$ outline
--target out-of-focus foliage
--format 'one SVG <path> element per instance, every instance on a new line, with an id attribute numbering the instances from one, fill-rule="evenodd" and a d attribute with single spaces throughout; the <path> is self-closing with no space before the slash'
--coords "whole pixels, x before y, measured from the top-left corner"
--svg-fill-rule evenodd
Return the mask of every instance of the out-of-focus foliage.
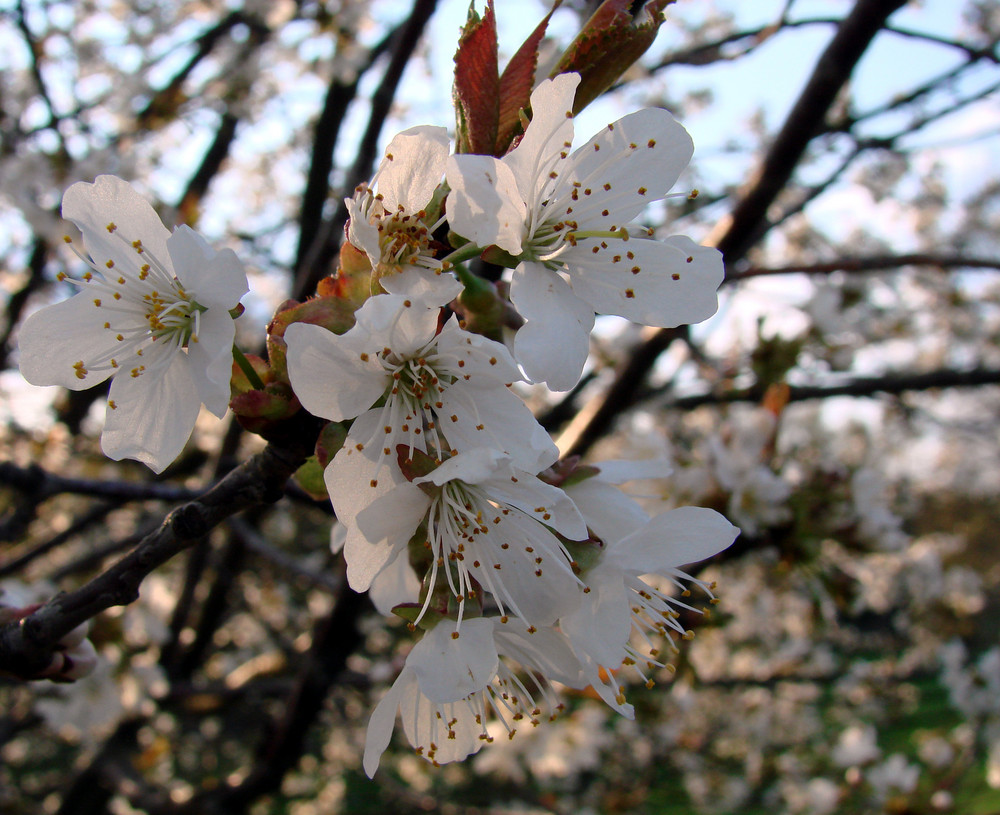
<path id="1" fill-rule="evenodd" d="M 564 451 L 601 459 L 667 457 L 675 468 L 669 480 L 638 484 L 651 509 L 688 504 L 714 506 L 744 530 L 732 549 L 697 575 L 717 582 L 721 603 L 654 689 L 631 688 L 637 721 L 617 719 L 583 692 L 557 721 L 498 740 L 465 764 L 435 769 L 397 745 L 372 783 L 359 770 L 367 714 L 405 658 L 403 629 L 346 602 L 329 507 L 293 488 L 276 506 L 233 519 L 145 582 L 138 602 L 94 619 L 91 637 L 103 659 L 95 676 L 72 685 L 0 683 L 0 809 L 5 813 L 367 812 L 990 813 L 1000 811 L 1000 439 L 1000 217 L 998 7 L 988 1 L 910 3 L 889 18 L 839 92 L 818 108 L 808 80 L 832 38 L 873 3 L 680 1 L 643 60 L 585 114 L 604 123 L 643 104 L 666 106 L 692 131 L 697 151 L 685 184 L 701 193 L 646 212 L 646 223 L 663 236 L 682 232 L 723 247 L 728 263 L 719 316 L 688 331 L 641 332 L 612 318 L 602 320 L 585 383 L 558 403 L 534 405 Z M 84 582 L 260 444 L 209 419 L 162 481 L 136 465 L 105 461 L 98 449 L 100 396 L 29 390 L 16 372 L 16 323 L 29 313 L 68 294 L 55 276 L 78 261 L 62 249 L 58 201 L 68 185 L 107 172 L 127 178 L 155 200 L 166 224 L 187 222 L 235 248 L 251 268 L 247 348 L 286 297 L 306 298 L 335 258 L 345 219 L 339 203 L 370 170 L 387 138 L 402 124 L 450 124 L 450 60 L 468 7 L 454 2 L 152 2 L 0 2 L 0 346 L 5 368 L 0 377 L 0 604 L 23 606 Z M 522 0 L 496 4 L 501 68 L 549 8 Z M 593 8 L 568 1 L 554 13 L 541 51 L 555 59 Z M 772 148 L 796 142 L 802 156 Z"/>

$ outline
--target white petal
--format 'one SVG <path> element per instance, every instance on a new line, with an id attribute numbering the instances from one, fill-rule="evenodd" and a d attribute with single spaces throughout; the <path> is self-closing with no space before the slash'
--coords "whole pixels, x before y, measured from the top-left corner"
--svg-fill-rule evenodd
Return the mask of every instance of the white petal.
<path id="1" fill-rule="evenodd" d="M 462 760 L 482 747 L 485 742 L 480 736 L 484 733 L 484 725 L 477 722 L 475 708 L 467 701 L 435 705 L 418 691 L 405 693 L 400 700 L 400 713 L 405 733 L 412 746 L 417 749 L 424 758 L 438 765 Z"/>
<path id="2" fill-rule="evenodd" d="M 331 529 L 330 538 L 330 549 L 333 554 L 339 554 L 345 546 L 347 534 L 347 528 L 344 523 L 335 521 Z"/>
<path id="3" fill-rule="evenodd" d="M 446 460 L 428 475 L 414 479 L 414 483 L 431 483 L 441 486 L 451 481 L 460 481 L 470 484 L 478 484 L 492 476 L 500 463 L 509 463 L 509 457 L 499 450 L 483 447 L 461 452 Z"/>
<path id="4" fill-rule="evenodd" d="M 711 509 L 696 507 L 681 507 L 654 517 L 642 528 L 626 536 L 607 553 L 619 568 L 637 574 L 665 574 L 682 565 L 701 561 L 711 557 L 730 546 L 740 531 L 720 514 Z"/>
<path id="5" fill-rule="evenodd" d="M 395 606 L 405 603 L 415 603 L 419 600 L 421 581 L 410 564 L 407 550 L 403 547 L 392 560 L 386 564 L 371 582 L 369 595 L 377 610 L 384 615 L 390 615 Z M 343 525 L 337 525 L 340 529 Z"/>
<path id="6" fill-rule="evenodd" d="M 381 755 L 389 745 L 395 724 L 397 712 L 403 698 L 418 692 L 416 678 L 405 666 L 396 681 L 377 704 L 370 717 L 367 729 L 363 762 L 365 772 L 369 778 L 373 777 L 378 768 Z"/>
<path id="7" fill-rule="evenodd" d="M 484 689 L 496 675 L 499 661 L 493 637 L 493 623 L 489 618 L 464 620 L 456 638 L 454 626 L 443 620 L 414 647 L 407 659 L 407 665 L 411 666 L 417 677 L 421 691 L 431 702 L 440 703 L 455 702 Z"/>
<path id="8" fill-rule="evenodd" d="M 558 458 L 558 449 L 544 428 L 539 424 L 530 410 L 518 396 L 503 386 L 487 389 L 464 388 L 454 385 L 442 394 L 439 415 L 447 418 L 440 422 L 449 444 L 460 451 L 478 447 L 493 447 L 509 455 L 514 465 L 520 469 L 537 472 L 551 466 Z"/>
<path id="9" fill-rule="evenodd" d="M 374 357 L 364 360 L 346 335 L 339 336 L 320 326 L 294 322 L 285 329 L 284 338 L 287 345 L 287 361 L 289 378 L 296 395 L 307 410 L 315 416 L 337 421 L 355 417 L 366 410 L 383 395 L 388 385 L 388 379 L 383 369 Z"/>
<path id="10" fill-rule="evenodd" d="M 559 552 L 559 542 L 549 530 L 534 520 L 512 512 L 490 526 L 486 536 L 492 540 L 495 562 L 491 562 L 484 548 L 476 558 L 481 564 L 469 566 L 472 576 L 503 604 L 505 612 L 517 614 L 526 624 L 540 627 L 553 624 L 558 618 L 573 611 L 581 600 L 578 584 L 564 555 Z M 509 544 L 507 549 L 499 548 L 502 542 Z"/>
<path id="11" fill-rule="evenodd" d="M 86 248 L 99 267 L 110 258 L 117 266 L 136 270 L 142 263 L 131 243 L 140 239 L 146 252 L 163 264 L 169 264 L 170 258 L 166 243 L 170 234 L 150 204 L 125 181 L 112 175 L 97 176 L 93 184 L 79 182 L 66 189 L 62 203 L 62 215 L 76 224 L 83 231 Z M 113 222 L 117 228 L 114 233 L 109 233 L 107 228 Z"/>
<path id="12" fill-rule="evenodd" d="M 593 308 L 574 294 L 569 285 L 556 273 L 534 263 L 523 263 L 514 271 L 510 294 L 511 300 L 527 323 L 515 335 L 515 355 L 530 382 L 546 382 L 551 390 L 562 391 L 571 389 L 578 382 L 589 352 L 589 335 L 594 323 Z"/>
<path id="13" fill-rule="evenodd" d="M 82 361 L 86 369 L 89 361 L 112 354 L 121 344 L 115 337 L 115 333 L 104 328 L 107 312 L 95 306 L 93 294 L 85 289 L 69 299 L 36 311 L 27 318 L 18 330 L 19 365 L 21 373 L 28 382 L 35 385 L 59 385 L 74 390 L 83 390 L 94 386 L 111 376 L 111 370 L 89 372 L 84 379 L 79 379 L 72 365 Z"/>
<path id="14" fill-rule="evenodd" d="M 522 379 L 516 364 L 506 346 L 477 334 L 460 329 L 454 316 L 446 322 L 437 338 L 437 346 L 442 356 L 448 355 L 456 360 L 464 360 L 463 373 L 473 375 L 463 377 L 475 386 L 505 385 Z"/>
<path id="15" fill-rule="evenodd" d="M 356 324 L 340 338 L 340 344 L 354 356 L 363 352 L 371 354 L 388 346 L 396 356 L 406 358 L 421 350 L 434 338 L 437 331 L 439 308 L 429 308 L 423 303 L 396 294 L 386 294 L 370 297 L 355 313 Z"/>
<path id="16" fill-rule="evenodd" d="M 102 449 L 109 458 L 116 460 L 127 458 L 140 461 L 158 473 L 163 471 L 182 451 L 194 427 L 200 408 L 201 400 L 189 371 L 189 361 L 184 353 L 178 352 L 167 370 L 156 379 L 150 373 L 133 378 L 127 372 L 114 378 L 108 398 L 118 406 L 107 411 L 105 428 L 101 440 Z"/>
<path id="17" fill-rule="evenodd" d="M 220 418 L 225 414 L 231 395 L 230 382 L 232 374 L 233 353 L 232 349 L 236 325 L 226 309 L 216 307 L 201 314 L 198 341 L 189 343 L 188 352 L 191 374 L 196 384 L 201 400 L 212 413 Z"/>
<path id="18" fill-rule="evenodd" d="M 495 245 L 515 256 L 520 254 L 526 227 L 527 209 L 513 172 L 502 162 L 492 157 L 475 155 L 460 155 L 449 158 L 446 170 L 447 181 L 451 189 L 447 199 L 448 223 L 454 232 L 482 247 Z"/>
<path id="19" fill-rule="evenodd" d="M 390 426 L 390 431 L 387 435 L 386 430 L 389 415 L 383 406 L 371 409 L 363 413 L 355 419 L 351 426 L 350 437 L 353 443 L 360 443 L 364 445 L 374 445 L 376 450 L 388 447 L 389 452 L 384 454 L 394 461 L 396 454 L 396 446 L 400 444 L 411 445 L 416 449 L 426 453 L 425 435 L 416 435 L 400 430 L 398 425 L 394 428 Z"/>
<path id="20" fill-rule="evenodd" d="M 375 304 L 384 306 L 385 312 L 389 312 L 390 307 L 395 309 L 394 317 L 389 321 L 385 345 L 389 347 L 398 358 L 409 358 L 415 356 L 433 340 L 437 331 L 440 312 L 437 307 L 429 308 L 423 303 L 396 295 L 388 294 L 370 298 L 365 304 L 375 301 L 395 301 Z M 367 314 L 359 316 L 359 320 L 364 319 L 367 326 Z"/>
<path id="21" fill-rule="evenodd" d="M 594 464 L 600 471 L 599 476 L 600 480 L 610 484 L 622 484 L 632 480 L 665 478 L 673 472 L 671 464 L 666 459 L 645 459 L 641 460 L 605 460 Z"/>
<path id="22" fill-rule="evenodd" d="M 444 272 L 440 273 L 420 267 L 409 267 L 398 273 L 382 276 L 379 281 L 383 288 L 390 294 L 403 296 L 428 308 L 444 306 L 460 295 L 465 287 L 450 273 Z"/>
<path id="23" fill-rule="evenodd" d="M 649 520 L 649 516 L 636 501 L 617 488 L 605 482 L 599 476 L 590 478 L 566 488 L 568 494 L 579 508 L 591 530 L 602 540 L 606 542 L 618 541 L 626 535 L 643 527 Z"/>
<path id="24" fill-rule="evenodd" d="M 523 201 L 534 202 L 539 191 L 552 181 L 549 176 L 552 162 L 558 160 L 561 154 L 567 152 L 573 140 L 573 125 L 572 110 L 577 87 L 580 81 L 580 74 L 568 73 L 545 80 L 533 91 L 530 98 L 532 117 L 523 137 L 516 148 L 504 157 L 503 163 L 511 169 L 517 180 Z"/>
<path id="25" fill-rule="evenodd" d="M 587 654 L 599 664 L 611 670 L 617 669 L 627 654 L 625 650 L 631 632 L 631 611 L 622 573 L 614 568 L 603 568 L 599 566 L 585 575 L 585 581 L 592 591 L 583 596 L 578 610 L 560 619 L 560 626 L 577 650 Z"/>
<path id="26" fill-rule="evenodd" d="M 662 109 L 646 108 L 624 117 L 601 131 L 573 155 L 566 176 L 569 181 L 578 183 L 577 198 L 573 203 L 572 217 L 585 229 L 605 229 L 626 224 L 638 215 L 650 202 L 663 198 L 673 186 L 693 154 L 693 142 L 683 127 Z M 565 196 L 561 196 L 560 203 L 565 203 Z"/>
<path id="27" fill-rule="evenodd" d="M 662 242 L 644 239 L 620 240 L 582 240 L 562 256 L 571 276 L 574 292 L 599 313 L 619 315 L 643 325 L 666 327 L 697 323 L 713 315 L 718 309 L 717 290 L 723 279 L 722 255 L 716 250 L 696 244 L 686 237 L 676 236 Z"/>
<path id="28" fill-rule="evenodd" d="M 578 688 L 584 685 L 580 661 L 576 656 L 565 634 L 550 627 L 540 628 L 532 634 L 522 630 L 516 625 L 510 622 L 506 624 L 495 623 L 494 634 L 499 652 L 514 659 L 527 669 L 542 674 L 547 680 L 560 682 L 570 687 Z"/>
<path id="29" fill-rule="evenodd" d="M 358 513 L 355 520 L 360 533 L 372 544 L 386 543 L 395 548 L 404 548 L 423 519 L 432 500 L 414 483 L 404 482 L 388 493 L 380 496 Z"/>
<path id="30" fill-rule="evenodd" d="M 356 523 L 356 516 L 381 496 L 393 490 L 406 479 L 395 468 L 387 466 L 378 467 L 374 461 L 356 449 L 354 440 L 349 436 L 345 445 L 336 455 L 324 472 L 324 479 L 337 517 L 347 528 L 344 550 L 349 584 L 357 592 L 367 591 L 373 578 L 395 556 L 392 546 L 386 543 L 371 544 L 359 530 Z"/>
<path id="31" fill-rule="evenodd" d="M 450 146 L 446 128 L 433 126 L 418 126 L 403 131 L 395 136 L 389 144 L 374 180 L 386 211 L 394 213 L 400 205 L 406 212 L 415 213 L 427 205 L 441 181 Z"/>
<path id="32" fill-rule="evenodd" d="M 234 307 L 248 290 L 248 283 L 244 267 L 234 252 L 230 249 L 214 250 L 202 236 L 187 226 L 183 225 L 176 229 L 167 241 L 167 246 L 176 276 L 183 286 L 202 305 L 208 307 L 220 307 L 227 310 Z"/>
<path id="33" fill-rule="evenodd" d="M 501 470 L 482 483 L 490 495 L 518 508 L 571 540 L 582 540 L 588 537 L 586 524 L 574 501 L 562 489 L 546 483 L 527 472 L 516 471 L 513 478 Z"/>
<path id="34" fill-rule="evenodd" d="M 357 248 L 364 250 L 371 264 L 376 267 L 381 261 L 381 249 L 378 228 L 370 222 L 356 198 L 347 198 L 345 202 L 349 215 L 348 232 L 348 241 Z"/>

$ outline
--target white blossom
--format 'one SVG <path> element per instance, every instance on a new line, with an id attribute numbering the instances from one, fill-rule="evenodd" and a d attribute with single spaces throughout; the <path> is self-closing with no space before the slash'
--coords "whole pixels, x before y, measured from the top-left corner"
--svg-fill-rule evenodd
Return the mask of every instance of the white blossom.
<path id="1" fill-rule="evenodd" d="M 681 507 L 650 518 L 635 501 L 598 475 L 569 486 L 565 489 L 583 514 L 588 526 L 602 547 L 595 562 L 584 567 L 582 578 L 586 585 L 582 603 L 571 613 L 560 618 L 560 625 L 587 666 L 596 691 L 613 707 L 628 716 L 632 713 L 611 671 L 624 665 L 632 667 L 645 678 L 641 666 L 660 667 L 659 643 L 650 638 L 650 634 L 666 637 L 673 647 L 674 635 L 687 639 L 691 634 L 679 623 L 677 609 L 694 609 L 688 602 L 654 588 L 643 576 L 659 575 L 675 586 L 683 599 L 690 594 L 687 583 L 698 585 L 714 600 L 710 586 L 680 570 L 680 566 L 709 558 L 728 547 L 740 531 L 714 510 L 695 507 Z M 629 642 L 633 633 L 643 642 L 647 656 Z M 606 684 L 597 676 L 596 665 L 608 669 Z"/>
<path id="2" fill-rule="evenodd" d="M 853 724 L 842 731 L 831 753 L 831 759 L 837 765 L 843 767 L 859 766 L 878 760 L 883 753 L 877 744 L 877 733 L 874 727 L 870 725 Z"/>
<path id="3" fill-rule="evenodd" d="M 87 389 L 113 376 L 101 448 L 111 459 L 133 458 L 160 472 L 179 455 L 192 431 L 202 404 L 220 418 L 229 405 L 234 323 L 230 312 L 249 288 L 243 267 L 232 250 L 213 251 L 202 237 L 184 225 L 170 234 L 149 204 L 125 181 L 105 174 L 92 183 L 77 183 L 65 191 L 62 214 L 80 228 L 89 257 L 79 254 L 92 268 L 79 280 L 59 275 L 82 290 L 70 299 L 33 313 L 19 330 L 20 372 L 35 385 L 59 385 L 74 390 Z"/>
<path id="4" fill-rule="evenodd" d="M 346 201 L 350 218 L 347 235 L 350 242 L 365 251 L 372 266 L 373 277 L 387 292 L 412 296 L 443 295 L 442 303 L 454 298 L 462 289 L 454 277 L 446 272 L 446 264 L 437 259 L 432 237 L 436 224 L 427 222 L 427 208 L 442 179 L 449 151 L 447 131 L 443 127 L 419 126 L 401 132 L 391 141 L 371 182 L 359 186 L 354 196 Z"/>
<path id="5" fill-rule="evenodd" d="M 285 330 L 289 378 L 302 405 L 314 415 L 336 421 L 355 418 L 347 443 L 377 450 L 375 463 L 394 456 L 399 443 L 418 450 L 446 452 L 490 445 L 509 454 L 520 467 L 535 471 L 550 465 L 558 455 L 555 445 L 520 399 L 506 385 L 521 378 L 515 363 L 503 345 L 460 329 L 453 318 L 438 329 L 440 310 L 402 295 L 380 295 L 368 299 L 356 314 L 356 325 L 341 336 L 315 325 L 294 323 Z"/>
<path id="6" fill-rule="evenodd" d="M 915 789 L 920 777 L 920 767 L 916 764 L 910 764 L 902 753 L 893 753 L 885 761 L 869 770 L 866 774 L 866 778 L 874 789 L 876 794 L 880 800 L 884 800 L 894 793 L 911 793 Z"/>
<path id="7" fill-rule="evenodd" d="M 341 504 L 348 504 L 347 515 L 356 523 L 357 534 L 348 533 L 345 555 L 348 563 L 348 579 L 355 590 L 366 590 L 371 580 L 406 547 L 418 530 L 426 531 L 423 547 L 430 562 L 421 616 L 430 605 L 434 586 L 445 585 L 463 612 L 465 601 L 488 593 L 504 615 L 514 614 L 531 626 L 549 625 L 576 603 L 578 585 L 567 550 L 556 533 L 568 539 L 583 539 L 587 534 L 584 521 L 566 493 L 515 467 L 509 456 L 493 449 L 481 448 L 456 454 L 427 475 L 397 482 L 368 503 L 361 497 L 362 507 L 352 506 L 351 492 L 334 502 L 339 515 Z M 346 478 L 332 486 L 346 486 Z M 343 450 L 337 455 L 351 461 Z"/>
<path id="8" fill-rule="evenodd" d="M 650 202 L 664 198 L 693 154 L 691 138 L 664 109 L 644 109 L 616 121 L 571 155 L 573 132 L 572 107 L 579 74 L 564 74 L 541 83 L 530 96 L 533 117 L 517 147 L 501 159 L 476 155 L 455 155 L 448 160 L 446 176 L 449 185 L 448 218 L 453 231 L 483 246 L 495 245 L 520 261 L 513 275 L 510 297 L 526 323 L 515 337 L 515 355 L 531 381 L 544 382 L 557 391 L 575 386 L 587 358 L 589 333 L 594 323 L 594 312 L 619 315 L 645 325 L 668 327 L 705 320 L 717 310 L 716 290 L 723 278 L 721 254 L 681 236 L 659 241 L 631 238 L 627 226 Z"/>
<path id="9" fill-rule="evenodd" d="M 586 685 L 578 662 L 564 635 L 550 627 L 524 634 L 498 617 L 467 619 L 458 633 L 446 622 L 439 623 L 413 647 L 397 680 L 374 709 L 369 722 L 364 757 L 364 771 L 372 778 L 391 737 L 398 710 L 406 735 L 418 754 L 436 765 L 462 760 L 494 739 L 487 724 L 492 717 L 512 739 L 522 725 L 538 726 L 544 714 L 553 719 L 563 708 L 550 683 L 554 681 L 576 688 Z"/>

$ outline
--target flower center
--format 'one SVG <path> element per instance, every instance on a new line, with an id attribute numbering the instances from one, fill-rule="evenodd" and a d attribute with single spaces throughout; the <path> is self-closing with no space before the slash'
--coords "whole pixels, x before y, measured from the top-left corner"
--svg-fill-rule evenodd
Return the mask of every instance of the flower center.
<path id="1" fill-rule="evenodd" d="M 491 497 L 483 486 L 454 480 L 444 484 L 433 498 L 427 516 L 427 536 L 425 545 L 432 555 L 427 595 L 417 620 L 421 618 L 430 604 L 440 571 L 444 572 L 444 581 L 459 607 L 458 622 L 460 626 L 467 600 L 481 599 L 483 590 L 492 596 L 505 623 L 508 613 L 516 615 L 534 630 L 532 621 L 519 606 L 505 580 L 509 579 L 515 587 L 532 579 L 543 580 L 551 567 L 572 576 L 571 556 L 555 535 L 541 522 L 522 509 Z M 544 506 L 535 510 L 544 519 L 550 518 Z"/>
<path id="2" fill-rule="evenodd" d="M 130 376 L 135 377 L 168 367 L 177 351 L 198 341 L 201 313 L 208 310 L 191 297 L 166 265 L 143 246 L 141 240 L 129 242 L 119 233 L 116 224 L 110 223 L 107 227 L 109 233 L 120 239 L 135 252 L 135 264 L 121 269 L 112 258 L 101 264 L 72 247 L 73 251 L 91 268 L 79 280 L 60 272 L 58 279 L 67 281 L 93 295 L 93 304 L 104 317 L 103 328 L 113 336 L 116 342 L 114 346 L 74 364 L 76 378 L 85 379 L 89 372 L 117 371 L 122 361 L 131 360 Z M 71 238 L 65 237 L 66 242 L 72 244 Z"/>
<path id="3" fill-rule="evenodd" d="M 435 249 L 431 246 L 433 229 L 438 225 L 430 226 L 425 222 L 426 214 L 423 210 L 413 213 L 405 211 L 401 205 L 393 213 L 384 206 L 382 196 L 374 192 L 366 185 L 361 185 L 356 192 L 355 199 L 360 203 L 360 213 L 376 231 L 378 236 L 378 261 L 374 262 L 372 276 L 375 281 L 390 275 L 399 273 L 409 267 L 421 267 L 440 273 L 446 266 L 435 257 Z"/>
<path id="4" fill-rule="evenodd" d="M 390 380 L 382 410 L 382 425 L 386 438 L 381 457 L 391 456 L 397 444 L 405 444 L 411 449 L 425 450 L 427 444 L 439 451 L 449 450 L 435 420 L 436 411 L 443 407 L 442 392 L 456 380 L 454 376 L 438 369 L 443 367 L 433 340 L 411 356 L 401 357 L 386 347 L 376 355 Z"/>

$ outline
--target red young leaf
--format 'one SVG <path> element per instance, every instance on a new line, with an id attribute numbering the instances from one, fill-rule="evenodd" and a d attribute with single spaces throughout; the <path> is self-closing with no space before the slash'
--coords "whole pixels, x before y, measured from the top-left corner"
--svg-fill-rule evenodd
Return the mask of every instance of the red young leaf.
<path id="1" fill-rule="evenodd" d="M 654 40 L 663 21 L 662 10 L 675 0 L 651 0 L 642 4 L 636 13 L 632 12 L 634 0 L 605 0 L 590 19 L 559 61 L 551 76 L 571 72 L 581 73 L 581 81 L 575 97 L 574 114 L 579 112 L 608 88 L 645 53 Z"/>
<path id="2" fill-rule="evenodd" d="M 553 6 L 511 59 L 500 78 L 499 85 L 499 106 L 498 129 L 494 155 L 501 156 L 506 153 L 514 137 L 521 129 L 519 114 L 520 109 L 528 109 L 530 96 L 535 84 L 535 75 L 538 59 L 538 47 L 545 33 L 551 15 L 560 5 L 563 0 L 555 0 Z"/>
<path id="3" fill-rule="evenodd" d="M 457 152 L 492 154 L 496 140 L 499 111 L 499 94 L 498 41 L 492 0 L 488 0 L 485 14 L 480 18 L 471 5 L 467 22 L 463 29 L 455 59 L 456 66 L 453 93 L 456 112 Z"/>

